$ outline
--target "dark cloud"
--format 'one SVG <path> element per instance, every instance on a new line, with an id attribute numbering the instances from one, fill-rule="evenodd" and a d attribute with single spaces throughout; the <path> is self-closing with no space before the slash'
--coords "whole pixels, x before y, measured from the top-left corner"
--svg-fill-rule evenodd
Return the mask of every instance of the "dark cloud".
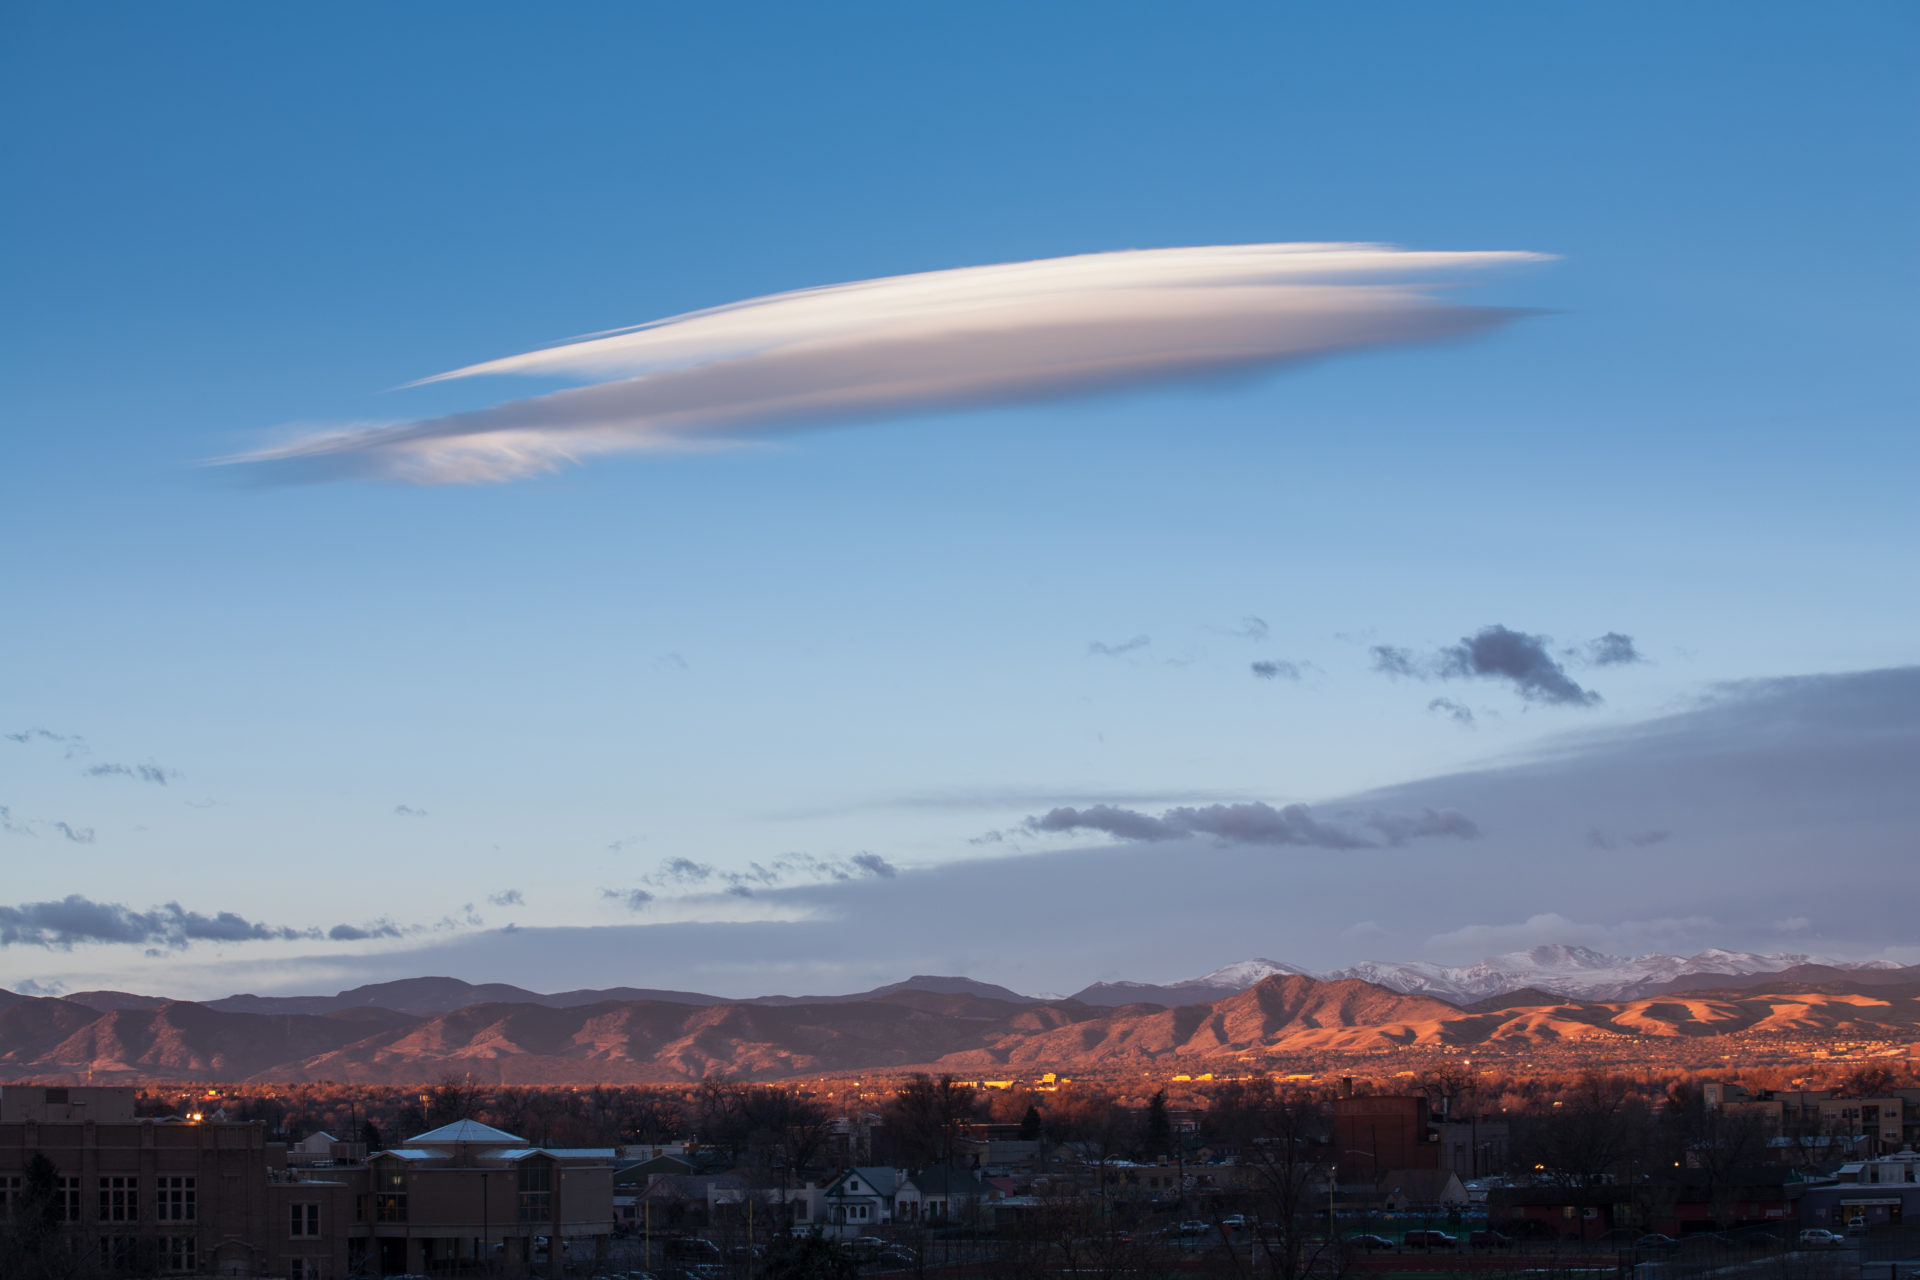
<path id="1" fill-rule="evenodd" d="M 1591 706 L 1601 701 L 1600 696 L 1576 684 L 1548 651 L 1549 639 L 1494 624 L 1440 651 L 1436 666 L 1441 678 L 1486 678 L 1510 681 L 1524 700 L 1562 705 Z"/>
<path id="2" fill-rule="evenodd" d="M 1394 677 L 1422 678 L 1423 674 L 1411 650 L 1405 648 L 1387 645 L 1375 645 L 1370 648 L 1371 666 L 1374 671 Z"/>
<path id="3" fill-rule="evenodd" d="M 1464 704 L 1452 699 L 1442 697 L 1431 700 L 1427 709 L 1431 712 L 1442 712 L 1457 723 L 1467 727 L 1473 727 L 1476 722 L 1474 714 L 1471 709 Z"/>
<path id="4" fill-rule="evenodd" d="M 1111 645 L 1097 641 L 1088 643 L 1088 656 L 1118 656 L 1144 648 L 1151 644 L 1150 636 L 1138 635 L 1123 642 Z"/>
<path id="5" fill-rule="evenodd" d="M 522 892 L 517 889 L 509 889 L 488 895 L 487 902 L 498 907 L 519 906 L 524 905 L 524 898 Z"/>
<path id="6" fill-rule="evenodd" d="M 602 899 L 620 902 L 628 911 L 638 913 L 654 901 L 654 895 L 643 889 L 620 890 L 610 889 L 602 889 L 599 894 Z"/>
<path id="7" fill-rule="evenodd" d="M 1028 831 L 1036 834 L 1094 830 L 1125 840 L 1152 841 L 1176 838 L 1180 833 L 1163 821 L 1137 811 L 1106 804 L 1096 804 L 1083 810 L 1070 807 L 1055 808 L 1043 815 L 1027 818 L 1022 825 Z"/>
<path id="8" fill-rule="evenodd" d="M 164 786 L 173 778 L 180 776 L 177 771 L 152 764 L 127 765 L 118 763 L 102 763 L 85 769 L 86 776 L 99 777 L 119 776 Z"/>
<path id="9" fill-rule="evenodd" d="M 656 884 L 665 883 L 681 884 L 702 883 L 714 876 L 714 868 L 710 865 L 697 862 L 683 856 L 676 856 L 663 861 L 654 875 L 648 878 L 648 882 Z"/>
<path id="10" fill-rule="evenodd" d="M 421 817 L 428 816 L 427 811 L 403 803 L 395 806 L 392 812 L 395 816 L 414 816 Z"/>
<path id="11" fill-rule="evenodd" d="M 57 821 L 50 824 L 54 829 L 58 831 L 68 840 L 75 843 L 90 844 L 95 843 L 95 830 L 90 827 L 76 827 L 63 821 Z"/>
<path id="12" fill-rule="evenodd" d="M 342 923 L 333 927 L 327 932 L 328 939 L 336 941 L 356 941 L 373 939 L 402 937 L 406 931 L 390 920 L 383 919 L 368 926 L 356 926 Z"/>
<path id="13" fill-rule="evenodd" d="M 1646 661 L 1637 649 L 1632 637 L 1616 632 L 1610 632 L 1590 642 L 1584 648 L 1584 660 L 1592 666 L 1605 666 L 1637 664 Z"/>
<path id="14" fill-rule="evenodd" d="M 856 853 L 849 861 L 853 866 L 869 875 L 884 878 L 893 878 L 897 873 L 896 868 L 885 858 L 880 855 L 869 852 Z"/>
<path id="15" fill-rule="evenodd" d="M 1103 804 L 1081 809 L 1064 806 L 1024 821 L 1024 830 L 1037 834 L 1092 830 L 1126 841 L 1153 842 L 1207 835 L 1233 844 L 1351 849 L 1374 848 L 1429 836 L 1472 838 L 1479 834 L 1476 824 L 1452 810 L 1427 809 L 1412 815 L 1381 813 L 1354 815 L 1351 825 L 1329 824 L 1314 818 L 1307 806 L 1297 804 L 1276 808 L 1261 802 L 1170 808 L 1157 817 L 1134 810 Z"/>
<path id="16" fill-rule="evenodd" d="M 1284 678 L 1293 681 L 1300 681 L 1302 674 L 1300 667 L 1293 662 L 1282 660 L 1261 660 L 1249 664 L 1252 674 L 1261 679 L 1269 680 Z"/>
<path id="17" fill-rule="evenodd" d="M 1490 679 L 1509 682 L 1526 702 L 1588 707 L 1600 703 L 1600 695 L 1577 684 L 1550 651 L 1551 639 L 1495 624 L 1421 659 L 1408 648 L 1380 644 L 1371 648 L 1372 670 L 1389 676 L 1422 679 Z M 1639 660 L 1631 638 L 1612 631 L 1587 647 L 1593 665 L 1615 665 Z M 1428 708 L 1452 712 L 1456 704 L 1437 699 Z"/>
<path id="18" fill-rule="evenodd" d="M 196 941 L 229 942 L 319 938 L 319 930 L 301 930 L 252 922 L 230 911 L 207 915 L 186 910 L 174 902 L 141 913 L 115 903 L 100 903 L 77 894 L 59 900 L 0 907 L 0 946 L 27 945 L 64 949 L 83 943 L 109 943 L 178 949 Z"/>

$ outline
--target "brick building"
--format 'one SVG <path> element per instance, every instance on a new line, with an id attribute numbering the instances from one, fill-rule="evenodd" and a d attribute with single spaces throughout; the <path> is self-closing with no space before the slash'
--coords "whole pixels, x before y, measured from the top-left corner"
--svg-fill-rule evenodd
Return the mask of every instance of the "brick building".
<path id="1" fill-rule="evenodd" d="M 1371 1095 L 1358 1097 L 1345 1090 L 1333 1102 L 1333 1162 L 1341 1169 L 1343 1181 L 1349 1169 L 1357 1174 L 1364 1170 L 1376 1178 L 1388 1170 L 1418 1169 L 1427 1170 L 1440 1168 L 1441 1146 L 1426 1096 Z"/>
<path id="2" fill-rule="evenodd" d="M 346 1276 L 354 1189 L 349 1178 L 328 1174 L 297 1174 L 287 1168 L 283 1144 L 269 1143 L 259 1123 L 189 1123 L 133 1117 L 133 1090 L 8 1086 L 0 1087 L 0 1212 L 10 1211 L 29 1189 L 29 1162 L 36 1153 L 52 1163 L 61 1245 L 82 1268 L 110 1274 L 222 1274 L 284 1277 L 288 1280 L 338 1280 Z"/>
<path id="3" fill-rule="evenodd" d="M 496 1276 L 558 1275 L 568 1263 L 589 1264 L 603 1257 L 613 1229 L 612 1149 L 547 1149 L 471 1120 L 459 1121 L 366 1159 L 320 1159 L 316 1143 L 306 1163 L 290 1163 L 286 1144 L 267 1141 L 263 1124 L 134 1117 L 134 1090 L 0 1086 L 0 1221 L 34 1192 L 32 1166 L 37 1155 L 49 1163 L 56 1244 L 80 1273 L 113 1276 L 218 1276 L 313 1280 L 477 1269 L 481 1263 Z M 351 1144 L 327 1144 L 328 1155 L 358 1155 Z"/>

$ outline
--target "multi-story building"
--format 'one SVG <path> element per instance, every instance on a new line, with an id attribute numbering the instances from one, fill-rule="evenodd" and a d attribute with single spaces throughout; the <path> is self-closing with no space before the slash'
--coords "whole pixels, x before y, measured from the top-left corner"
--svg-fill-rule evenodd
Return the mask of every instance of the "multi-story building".
<path id="1" fill-rule="evenodd" d="M 110 1274 L 220 1274 L 285 1277 L 289 1280 L 339 1280 L 347 1275 L 353 1201 L 352 1179 L 334 1174 L 299 1176 L 287 1169 L 284 1145 L 269 1142 L 259 1123 L 186 1123 L 133 1117 L 133 1090 L 8 1086 L 0 1089 L 0 1210 L 10 1210 L 33 1190 L 37 1155 L 49 1164 L 61 1247 L 80 1269 Z"/>
<path id="2" fill-rule="evenodd" d="M 471 1120 L 456 1122 L 366 1159 L 320 1159 L 318 1142 L 305 1153 L 312 1162 L 290 1165 L 286 1144 L 268 1141 L 262 1124 L 134 1117 L 134 1090 L 0 1086 L 0 1219 L 32 1196 L 51 1197 L 58 1246 L 80 1273 L 149 1277 L 173 1274 L 315 1280 L 473 1268 L 479 1262 L 495 1276 L 558 1275 L 567 1264 L 602 1259 L 613 1228 L 611 1148 L 547 1149 Z M 349 1144 L 327 1144 L 328 1155 L 356 1155 Z"/>
<path id="3" fill-rule="evenodd" d="M 613 1148 L 541 1148 L 520 1137 L 468 1119 L 419 1135 L 402 1146 L 369 1156 L 356 1209 L 356 1234 L 365 1234 L 371 1270 L 377 1274 L 413 1274 L 467 1268 L 481 1262 L 509 1276 L 543 1269 L 556 1276 L 567 1262 L 584 1265 L 604 1258 L 613 1227 Z"/>

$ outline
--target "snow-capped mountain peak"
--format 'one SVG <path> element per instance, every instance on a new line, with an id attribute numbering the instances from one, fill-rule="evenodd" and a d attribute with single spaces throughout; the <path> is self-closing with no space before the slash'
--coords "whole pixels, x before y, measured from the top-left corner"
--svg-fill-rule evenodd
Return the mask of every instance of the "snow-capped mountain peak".
<path id="1" fill-rule="evenodd" d="M 1406 994 L 1430 995 L 1464 1004 L 1529 987 L 1568 997 L 1599 1000 L 1631 999 L 1644 995 L 1680 977 L 1696 974 L 1740 975 L 1776 972 L 1811 963 L 1846 969 L 1885 968 L 1888 962 L 1840 962 L 1799 954 L 1761 954 L 1711 948 L 1687 957 L 1654 953 L 1631 957 L 1614 956 L 1581 946 L 1551 944 L 1491 957 L 1471 965 L 1447 965 L 1424 961 L 1406 962 L 1369 961 L 1336 970 L 1314 971 L 1262 958 L 1225 965 L 1204 976 L 1169 985 L 1174 988 L 1227 988 L 1241 991 L 1272 975 L 1298 974 L 1326 980 L 1360 979 Z"/>
<path id="2" fill-rule="evenodd" d="M 1262 958 L 1255 958 L 1225 965 L 1199 978 L 1190 980 L 1190 984 L 1232 988 L 1243 991 L 1268 977 L 1278 975 L 1316 976 L 1306 969 Z"/>

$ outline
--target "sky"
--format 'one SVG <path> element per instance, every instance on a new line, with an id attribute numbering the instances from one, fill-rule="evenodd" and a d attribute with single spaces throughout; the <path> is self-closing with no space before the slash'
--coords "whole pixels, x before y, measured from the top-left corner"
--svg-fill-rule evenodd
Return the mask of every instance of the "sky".
<path id="1" fill-rule="evenodd" d="M 1920 733 L 1920 591 L 1915 591 L 1920 201 L 1911 4 L 1560 6 L 764 6 L 9 6 L 0 43 L 0 134 L 14 198 L 0 204 L 0 600 L 0 987 L 43 993 L 104 987 L 183 996 L 312 991 L 429 972 L 550 989 L 627 985 L 745 994 L 858 989 L 918 972 L 962 973 L 1032 991 L 1185 978 L 1252 955 L 1323 969 L 1379 958 L 1460 961 L 1553 941 L 1627 954 L 1721 947 L 1912 962 Z"/>

